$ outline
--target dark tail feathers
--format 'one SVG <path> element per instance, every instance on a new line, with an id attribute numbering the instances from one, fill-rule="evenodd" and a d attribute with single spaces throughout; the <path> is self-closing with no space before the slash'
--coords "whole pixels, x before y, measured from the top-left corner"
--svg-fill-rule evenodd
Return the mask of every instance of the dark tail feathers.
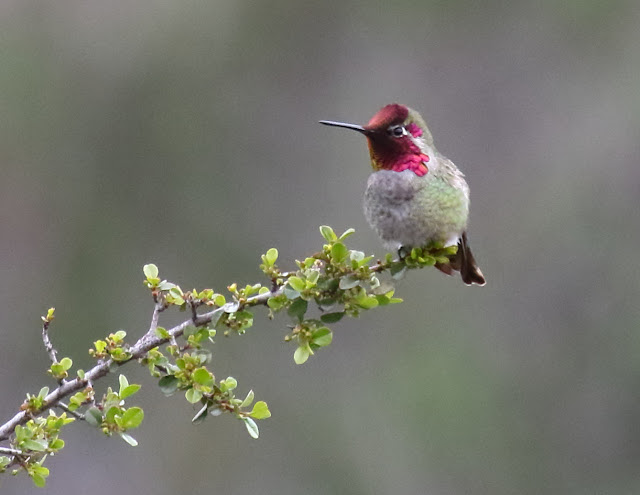
<path id="1" fill-rule="evenodd" d="M 468 285 L 476 284 L 480 286 L 485 285 L 486 281 L 480 269 L 477 265 L 473 255 L 469 247 L 467 240 L 466 232 L 463 232 L 458 244 L 458 249 L 456 254 L 451 260 L 449 264 L 435 264 L 436 268 L 449 275 L 453 275 L 455 271 L 459 271 L 463 282 Z"/>

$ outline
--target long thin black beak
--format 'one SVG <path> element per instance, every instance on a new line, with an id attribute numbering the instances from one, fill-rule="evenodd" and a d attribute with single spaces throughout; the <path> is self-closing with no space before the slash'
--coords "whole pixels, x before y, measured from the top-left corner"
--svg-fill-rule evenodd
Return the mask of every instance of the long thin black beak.
<path id="1" fill-rule="evenodd" d="M 368 134 L 368 130 L 362 126 L 354 124 L 337 122 L 332 121 L 320 120 L 319 123 L 330 126 L 340 127 L 354 130 L 364 134 Z"/>

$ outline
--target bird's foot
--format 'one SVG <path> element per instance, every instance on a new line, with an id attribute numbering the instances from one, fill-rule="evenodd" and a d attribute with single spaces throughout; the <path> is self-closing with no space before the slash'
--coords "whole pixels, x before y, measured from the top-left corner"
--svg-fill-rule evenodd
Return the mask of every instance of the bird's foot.
<path id="1" fill-rule="evenodd" d="M 398 250 L 398 252 L 399 260 L 402 261 L 408 256 L 411 254 L 411 250 L 404 246 L 400 246 Z"/>

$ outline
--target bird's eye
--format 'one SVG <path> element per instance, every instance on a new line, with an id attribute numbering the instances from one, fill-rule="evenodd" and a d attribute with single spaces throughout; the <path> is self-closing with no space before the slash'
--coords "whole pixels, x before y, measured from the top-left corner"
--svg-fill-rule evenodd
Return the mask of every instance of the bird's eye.
<path id="1" fill-rule="evenodd" d="M 389 134 L 394 137 L 399 138 L 407 134 L 406 130 L 403 126 L 399 125 L 395 125 L 397 126 L 393 126 L 388 129 Z"/>

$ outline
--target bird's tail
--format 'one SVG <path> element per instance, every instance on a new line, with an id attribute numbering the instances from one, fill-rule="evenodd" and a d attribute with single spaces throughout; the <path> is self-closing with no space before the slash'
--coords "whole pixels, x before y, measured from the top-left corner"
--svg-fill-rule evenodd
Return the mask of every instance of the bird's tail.
<path id="1" fill-rule="evenodd" d="M 468 285 L 475 284 L 481 286 L 485 285 L 486 281 L 480 269 L 477 265 L 473 255 L 470 249 L 467 241 L 466 232 L 463 232 L 458 242 L 458 249 L 456 254 L 448 264 L 436 264 L 436 268 L 449 275 L 453 275 L 454 270 L 460 272 L 463 282 Z"/>

